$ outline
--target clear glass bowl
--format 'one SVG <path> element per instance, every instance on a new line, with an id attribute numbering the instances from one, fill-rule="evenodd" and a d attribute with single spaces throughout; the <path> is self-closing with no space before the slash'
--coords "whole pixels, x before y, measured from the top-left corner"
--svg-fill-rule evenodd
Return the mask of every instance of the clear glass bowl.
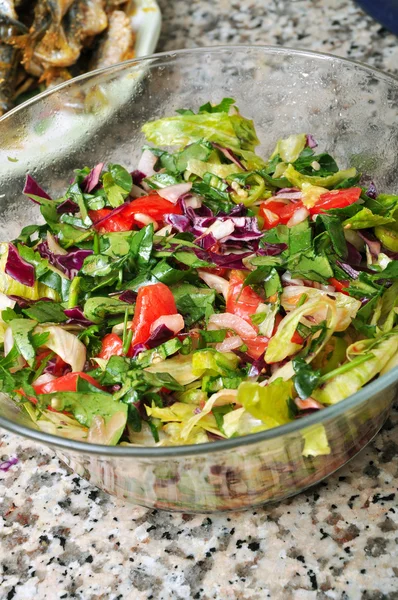
<path id="1" fill-rule="evenodd" d="M 0 119 L 0 178 L 1 184 L 0 221 L 1 239 L 13 239 L 21 228 L 40 219 L 38 208 L 21 195 L 24 179 L 28 171 L 52 194 L 61 193 L 73 170 L 102 161 L 118 162 L 134 168 L 143 142 L 140 126 L 148 120 L 171 114 L 178 108 L 199 106 L 207 101 L 218 102 L 225 96 L 234 97 L 243 114 L 253 118 L 262 144 L 260 151 L 267 157 L 278 138 L 294 133 L 309 132 L 338 159 L 342 167 L 353 165 L 372 176 L 381 191 L 398 192 L 398 81 L 380 72 L 336 57 L 273 47 L 246 47 L 242 46 L 182 51 L 149 57 L 85 75 L 39 96 Z M 372 439 L 386 419 L 398 385 L 398 371 L 394 370 L 338 404 L 278 428 L 244 437 L 196 446 L 158 448 L 108 447 L 71 441 L 39 432 L 5 395 L 0 400 L 0 427 L 51 446 L 62 460 L 82 476 L 109 493 L 143 506 L 188 512 L 210 512 L 245 508 L 288 497 L 316 483 L 346 463 Z M 312 427 L 324 426 L 331 450 L 329 456 L 303 457 L 304 436 Z"/>

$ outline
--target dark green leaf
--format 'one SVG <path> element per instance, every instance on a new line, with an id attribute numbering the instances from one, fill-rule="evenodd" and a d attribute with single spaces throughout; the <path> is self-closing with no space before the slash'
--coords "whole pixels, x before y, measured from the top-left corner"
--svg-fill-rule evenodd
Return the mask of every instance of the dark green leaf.
<path id="1" fill-rule="evenodd" d="M 317 221 L 320 220 L 323 224 L 330 237 L 332 244 L 334 250 L 339 257 L 344 258 L 347 256 L 347 246 L 344 234 L 344 231 L 339 218 L 333 215 L 320 214 L 317 219 Z"/>
<path id="2" fill-rule="evenodd" d="M 295 358 L 293 361 L 293 368 L 296 374 L 293 379 L 295 388 L 300 398 L 305 399 L 309 397 L 319 384 L 320 380 L 320 370 L 313 370 L 311 366 L 302 358 Z"/>
<path id="3" fill-rule="evenodd" d="M 65 321 L 68 319 L 65 315 L 63 307 L 59 304 L 54 302 L 39 301 L 30 307 L 21 311 L 31 319 L 38 321 L 40 323 L 49 323 L 47 322 L 60 323 Z"/>

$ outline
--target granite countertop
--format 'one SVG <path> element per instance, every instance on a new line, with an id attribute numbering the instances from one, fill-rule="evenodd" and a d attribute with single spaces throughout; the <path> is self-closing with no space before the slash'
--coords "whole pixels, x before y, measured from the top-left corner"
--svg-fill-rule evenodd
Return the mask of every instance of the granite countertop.
<path id="1" fill-rule="evenodd" d="M 83 600 L 213 600 L 262 600 L 266 598 L 289 600 L 398 600 L 398 414 L 396 410 L 375 441 L 348 465 L 325 482 L 282 504 L 240 513 L 210 516 L 174 515 L 127 505 L 101 492 L 63 466 L 51 451 L 32 442 L 4 433 L 0 442 L 0 504 L 1 525 L 0 562 L 1 567 L 0 600 L 76 598 Z M 236 43 L 279 44 L 329 52 L 363 61 L 391 72 L 398 72 L 398 41 L 348 0 L 239 0 L 192 0 L 188 2 L 161 0 L 163 28 L 158 50 Z"/>

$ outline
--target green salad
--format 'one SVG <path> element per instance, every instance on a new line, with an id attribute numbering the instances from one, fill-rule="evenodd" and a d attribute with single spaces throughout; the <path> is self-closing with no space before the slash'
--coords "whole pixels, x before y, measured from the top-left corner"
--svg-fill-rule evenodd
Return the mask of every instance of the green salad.
<path id="1" fill-rule="evenodd" d="M 253 122 L 240 114 L 234 100 L 226 97 L 218 106 L 207 103 L 198 110 L 180 109 L 174 115 L 146 123 L 142 129 L 147 142 L 133 172 L 117 163 L 77 169 L 62 198 L 53 198 L 28 174 L 23 194 L 38 205 L 44 224 L 25 226 L 17 239 L 0 245 L 0 391 L 13 397 L 41 430 L 71 439 L 109 445 L 159 446 L 197 444 L 250 434 L 283 425 L 343 400 L 397 364 L 398 248 L 398 196 L 378 193 L 374 184 L 354 168 L 340 169 L 331 155 L 319 150 L 313 136 L 302 132 L 279 140 L 267 160 L 255 153 L 259 142 Z M 304 455 L 324 454 L 330 452 L 324 429 L 318 426 L 304 441 Z"/>

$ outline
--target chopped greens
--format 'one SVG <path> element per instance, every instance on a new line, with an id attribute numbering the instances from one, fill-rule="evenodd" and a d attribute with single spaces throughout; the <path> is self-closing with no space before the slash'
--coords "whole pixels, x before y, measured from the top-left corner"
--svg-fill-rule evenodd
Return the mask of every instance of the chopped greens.
<path id="1" fill-rule="evenodd" d="M 258 139 L 253 121 L 241 115 L 232 97 L 180 111 L 144 125 L 142 130 L 147 140 L 140 163 L 127 167 L 114 163 L 76 170 L 62 197 L 52 199 L 29 174 L 23 194 L 37 204 L 46 224 L 25 226 L 16 240 L 0 244 L 0 390 L 24 405 L 38 427 L 69 438 L 102 444 L 167 445 L 194 444 L 257 432 L 280 426 L 345 399 L 398 363 L 398 196 L 378 193 L 360 186 L 361 176 L 354 167 L 342 169 L 329 153 L 315 151 L 313 137 L 302 132 L 278 140 L 268 160 L 257 155 Z M 303 426 L 302 455 L 307 458 L 330 453 L 326 431 L 321 425 Z"/>

